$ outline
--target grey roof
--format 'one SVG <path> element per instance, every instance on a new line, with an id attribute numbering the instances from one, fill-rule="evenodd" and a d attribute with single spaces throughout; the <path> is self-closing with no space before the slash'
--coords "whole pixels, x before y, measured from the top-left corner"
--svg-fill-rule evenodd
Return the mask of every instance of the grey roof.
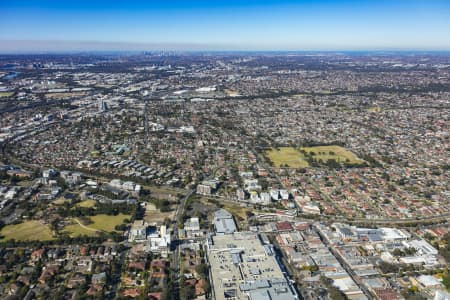
<path id="1" fill-rule="evenodd" d="M 268 289 L 264 289 L 254 290 L 250 292 L 249 291 L 250 299 L 253 300 L 295 300 L 296 298 L 294 294 L 288 289 L 290 288 L 266 288 Z"/>
<path id="2" fill-rule="evenodd" d="M 227 298 L 232 298 L 236 297 L 237 292 L 236 289 L 229 289 L 224 291 L 224 296 L 227 300 Z"/>
<path id="3" fill-rule="evenodd" d="M 288 283 L 286 279 L 284 278 L 271 278 L 271 280 L 270 280 L 272 285 L 281 285 L 285 286 L 289 284 Z"/>
<path id="4" fill-rule="evenodd" d="M 265 251 L 268 256 L 272 256 L 274 254 L 271 246 L 269 245 L 264 245 L 264 247 Z"/>
<path id="5" fill-rule="evenodd" d="M 343 235 L 344 234 L 346 236 L 352 236 L 354 235 L 353 231 L 348 228 L 344 227 L 340 227 L 342 228 L 339 228 Z"/>
<path id="6" fill-rule="evenodd" d="M 232 254 L 232 259 L 234 264 L 238 264 L 242 262 L 241 257 L 239 254 Z"/>
<path id="7" fill-rule="evenodd" d="M 260 275 L 261 273 L 262 272 L 258 269 L 252 269 L 250 270 L 252 275 Z"/>
<path id="8" fill-rule="evenodd" d="M 234 232 L 238 230 L 237 229 L 234 221 L 231 217 L 230 219 L 219 219 L 215 221 L 216 232 L 219 233 L 229 234 Z"/>
<path id="9" fill-rule="evenodd" d="M 271 300 L 269 293 L 267 290 L 259 290 L 255 291 L 252 291 L 250 294 L 250 299 L 253 300 Z"/>
<path id="10" fill-rule="evenodd" d="M 92 280 L 94 281 L 98 281 L 105 280 L 106 278 L 106 273 L 104 272 L 100 273 L 94 274 L 92 276 Z"/>
<path id="11" fill-rule="evenodd" d="M 296 299 L 294 295 L 292 294 L 291 290 L 287 287 L 283 288 L 273 288 L 269 290 L 270 298 L 272 300 L 292 300 Z"/>
<path id="12" fill-rule="evenodd" d="M 257 281 L 244 283 L 239 285 L 241 291 L 247 291 L 265 288 L 269 288 L 270 286 L 269 281 L 267 280 L 255 280 Z"/>
<path id="13" fill-rule="evenodd" d="M 370 241 L 381 241 L 383 240 L 382 236 L 378 233 L 374 233 L 372 234 L 368 234 L 367 237 L 368 237 Z"/>
<path id="14" fill-rule="evenodd" d="M 218 209 L 214 214 L 214 221 L 216 229 L 217 234 L 229 234 L 234 232 L 237 231 L 236 225 L 233 218 L 232 214 L 227 211 L 224 209 Z"/>
<path id="15" fill-rule="evenodd" d="M 232 214 L 227 211 L 228 210 L 222 209 L 217 210 L 214 214 L 214 218 L 216 219 L 229 218 L 233 218 Z"/>

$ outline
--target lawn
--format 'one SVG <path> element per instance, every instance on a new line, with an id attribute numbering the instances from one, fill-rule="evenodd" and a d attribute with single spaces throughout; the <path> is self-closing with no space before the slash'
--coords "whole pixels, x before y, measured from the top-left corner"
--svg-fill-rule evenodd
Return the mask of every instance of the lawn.
<path id="1" fill-rule="evenodd" d="M 344 162 L 348 160 L 348 164 L 357 164 L 365 162 L 360 159 L 354 154 L 350 151 L 338 146 L 330 145 L 332 146 L 326 146 L 306 147 L 300 148 L 307 152 L 307 153 L 311 152 L 315 152 L 316 159 L 322 159 L 325 163 L 329 159 L 334 159 L 339 162 Z"/>
<path id="2" fill-rule="evenodd" d="M 89 217 L 89 218 L 93 223 L 82 226 L 76 221 L 78 219 L 73 219 L 73 224 L 67 225 L 64 229 L 65 232 L 69 233 L 70 236 L 75 237 L 73 236 L 85 235 L 92 236 L 96 235 L 99 231 L 110 232 L 116 231 L 115 226 L 123 224 L 125 219 L 130 219 L 131 217 L 130 215 L 120 214 L 116 216 L 110 215 L 101 214 Z"/>
<path id="3" fill-rule="evenodd" d="M 13 92 L 0 92 L 0 98 L 3 97 L 9 97 L 13 95 L 15 93 Z"/>
<path id="4" fill-rule="evenodd" d="M 57 100 L 66 99 L 77 97 L 85 96 L 87 94 L 84 92 L 76 92 L 72 93 L 68 92 L 70 93 L 49 93 L 45 94 L 45 97 L 48 99 L 59 99 Z"/>
<path id="5" fill-rule="evenodd" d="M 115 226 L 123 224 L 125 219 L 130 219 L 131 215 L 120 214 L 116 216 L 102 214 L 90 217 L 90 219 L 95 223 L 87 225 L 87 227 L 99 230 L 110 232 L 115 231 Z"/>
<path id="6" fill-rule="evenodd" d="M 77 204 L 77 206 L 82 207 L 88 208 L 90 207 L 94 207 L 96 205 L 96 201 L 91 199 L 89 199 L 84 201 L 83 201 Z"/>
<path id="7" fill-rule="evenodd" d="M 64 231 L 68 233 L 70 236 L 71 237 L 75 237 L 84 235 L 89 236 L 93 236 L 97 235 L 97 231 L 91 230 L 86 229 L 82 227 L 77 223 L 74 220 L 74 224 L 65 226 Z"/>
<path id="8" fill-rule="evenodd" d="M 367 109 L 369 112 L 376 112 L 378 113 L 383 111 L 383 110 L 382 108 L 377 106 L 378 107 L 371 107 Z"/>
<path id="9" fill-rule="evenodd" d="M 281 147 L 277 149 L 273 148 L 265 153 L 270 160 L 274 163 L 274 165 L 278 167 L 287 165 L 291 168 L 304 168 L 309 166 L 308 162 L 303 159 L 303 155 L 299 151 L 292 147 Z"/>
<path id="10" fill-rule="evenodd" d="M 349 164 L 357 164 L 365 162 L 360 159 L 353 153 L 339 146 L 332 145 L 329 146 L 301 147 L 303 148 L 286 147 L 274 148 L 266 152 L 267 157 L 273 162 L 275 166 L 280 167 L 287 165 L 291 168 L 304 168 L 309 166 L 309 164 L 305 159 L 305 155 L 303 151 L 308 154 L 312 154 L 317 161 L 322 160 L 323 164 L 328 160 L 333 159 L 338 162 L 346 162 Z"/>
<path id="11" fill-rule="evenodd" d="M 0 231 L 0 235 L 4 237 L 2 241 L 14 239 L 20 241 L 29 241 L 33 240 L 44 241 L 55 239 L 54 238 L 51 231 L 49 227 L 45 225 L 38 221 L 33 220 L 31 221 L 26 221 L 26 222 L 14 225 L 10 225 L 6 226 Z"/>
<path id="12" fill-rule="evenodd" d="M 59 198 L 55 200 L 54 199 L 53 204 L 58 205 L 64 205 L 65 203 L 69 203 L 71 202 L 67 199 L 61 198 Z"/>

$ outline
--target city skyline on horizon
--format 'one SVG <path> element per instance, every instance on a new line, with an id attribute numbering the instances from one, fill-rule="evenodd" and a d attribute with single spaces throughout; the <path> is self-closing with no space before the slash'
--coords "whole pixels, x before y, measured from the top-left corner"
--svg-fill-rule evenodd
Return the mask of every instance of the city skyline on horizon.
<path id="1" fill-rule="evenodd" d="M 338 1 L 334 0 L 308 1 L 266 1 L 262 3 L 253 0 L 241 1 L 218 1 L 212 2 L 195 0 L 187 3 L 178 0 L 167 3 L 156 1 L 133 1 L 125 3 L 111 3 L 103 0 L 60 3 L 56 1 L 18 1 L 0 4 L 4 16 L 0 21 L 0 26 L 7 29 L 0 32 L 0 53 L 29 52 L 124 51 L 153 51 L 157 50 L 178 51 L 392 51 L 412 50 L 421 51 L 450 51 L 450 40 L 448 36 L 450 3 L 438 0 L 434 1 Z"/>

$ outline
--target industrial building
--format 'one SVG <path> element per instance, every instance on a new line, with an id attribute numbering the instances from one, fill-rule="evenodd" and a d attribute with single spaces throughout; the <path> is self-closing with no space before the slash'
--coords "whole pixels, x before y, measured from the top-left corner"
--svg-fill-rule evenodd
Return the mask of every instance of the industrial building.
<path id="1" fill-rule="evenodd" d="M 265 300 L 291 300 L 298 299 L 297 293 L 291 285 L 280 265 L 281 263 L 277 258 L 270 244 L 263 244 L 258 234 L 253 232 L 236 232 L 232 234 L 212 236 L 208 244 L 208 259 L 211 266 L 211 277 L 213 294 L 215 300 L 236 299 Z"/>

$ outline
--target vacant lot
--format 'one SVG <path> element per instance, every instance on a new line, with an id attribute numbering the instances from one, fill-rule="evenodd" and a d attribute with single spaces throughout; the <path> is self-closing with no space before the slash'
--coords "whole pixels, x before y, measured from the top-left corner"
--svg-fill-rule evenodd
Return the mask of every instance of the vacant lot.
<path id="1" fill-rule="evenodd" d="M 272 149 L 266 152 L 267 157 L 273 162 L 275 166 L 279 167 L 302 168 L 308 167 L 309 163 L 305 158 L 308 156 L 314 157 L 315 160 L 319 162 L 325 163 L 329 160 L 334 160 L 337 162 L 351 164 L 357 164 L 365 162 L 360 159 L 353 153 L 339 146 L 332 145 L 330 146 L 320 146 L 296 148 L 292 147 L 283 147 L 276 149 Z"/>
<path id="2" fill-rule="evenodd" d="M 187 191 L 186 190 L 174 187 L 170 187 L 162 186 L 161 187 L 155 186 L 143 186 L 147 189 L 151 191 L 151 195 L 153 198 L 160 199 L 167 199 L 171 201 L 174 200 L 178 199 L 178 194 L 185 195 Z"/>
<path id="3" fill-rule="evenodd" d="M 252 209 L 238 205 L 227 203 L 225 203 L 223 208 L 230 212 L 238 220 L 247 220 L 248 218 L 247 213 L 252 211 Z"/>
<path id="4" fill-rule="evenodd" d="M 10 225 L 6 226 L 0 231 L 0 235 L 5 238 L 1 240 L 9 240 L 14 239 L 20 241 L 29 241 L 34 240 L 45 241 L 54 239 L 51 231 L 49 227 L 45 225 L 38 221 L 27 221 L 26 222 L 14 225 Z"/>
<path id="5" fill-rule="evenodd" d="M 210 200 L 211 199 L 202 198 L 198 201 L 195 201 L 193 204 L 194 210 L 198 210 L 197 206 L 200 205 L 204 207 L 202 212 L 207 213 L 212 215 L 214 212 L 220 208 L 224 209 L 231 213 L 237 220 L 248 220 L 247 212 L 248 213 L 256 210 L 255 209 L 242 206 L 236 203 L 226 202 L 218 202 Z"/>
<path id="6" fill-rule="evenodd" d="M 174 209 L 172 211 L 166 212 L 161 212 L 159 208 L 158 210 L 153 203 L 147 203 L 144 218 L 144 220 L 150 224 L 152 224 L 159 225 L 163 223 L 166 218 L 173 220 L 175 215 L 176 209 L 175 207 L 171 207 Z"/>

